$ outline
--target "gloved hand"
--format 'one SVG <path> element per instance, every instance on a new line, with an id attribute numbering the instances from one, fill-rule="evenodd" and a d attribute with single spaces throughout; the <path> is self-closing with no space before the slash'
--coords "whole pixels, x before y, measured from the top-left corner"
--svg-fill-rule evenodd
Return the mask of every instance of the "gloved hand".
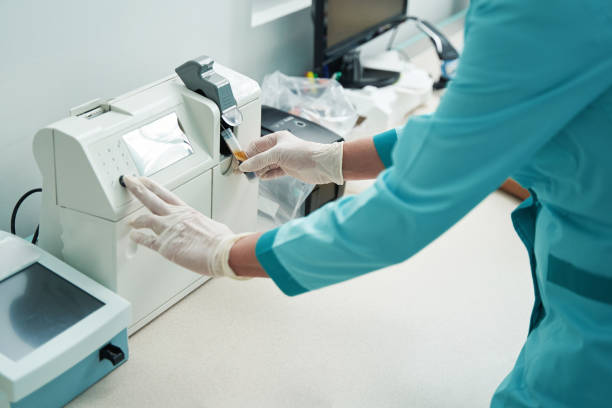
<path id="1" fill-rule="evenodd" d="M 174 194 L 150 179 L 143 177 L 139 178 L 124 176 L 123 181 L 128 190 L 152 212 L 141 215 L 130 224 L 134 228 L 129 237 L 139 244 L 155 250 L 171 261 L 200 274 L 216 277 L 224 276 L 239 279 L 228 264 L 229 253 L 234 243 L 239 239 L 249 234 L 234 234 L 228 227 L 209 218 L 187 205 Z M 142 231 L 142 229 L 150 229 L 154 234 Z"/>
<path id="2" fill-rule="evenodd" d="M 343 184 L 344 180 L 342 172 L 343 142 L 338 142 L 330 144 L 323 144 L 305 141 L 296 137 L 288 131 L 280 131 L 265 136 L 251 143 L 246 152 L 249 158 L 239 166 L 240 170 L 246 172 L 255 172 L 261 179 L 268 179 L 288 175 L 311 184 L 324 184 L 332 182 L 338 184 Z"/>

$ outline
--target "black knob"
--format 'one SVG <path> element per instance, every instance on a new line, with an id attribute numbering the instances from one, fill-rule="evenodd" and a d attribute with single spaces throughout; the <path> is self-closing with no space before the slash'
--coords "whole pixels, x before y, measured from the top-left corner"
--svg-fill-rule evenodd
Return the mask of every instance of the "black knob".
<path id="1" fill-rule="evenodd" d="M 124 175 L 121 175 L 119 178 L 119 183 L 122 187 L 126 187 L 125 183 L 124 182 Z"/>
<path id="2" fill-rule="evenodd" d="M 122 350 L 118 347 L 109 343 L 101 349 L 100 348 L 99 357 L 100 361 L 107 359 L 115 366 L 124 360 L 125 356 Z"/>

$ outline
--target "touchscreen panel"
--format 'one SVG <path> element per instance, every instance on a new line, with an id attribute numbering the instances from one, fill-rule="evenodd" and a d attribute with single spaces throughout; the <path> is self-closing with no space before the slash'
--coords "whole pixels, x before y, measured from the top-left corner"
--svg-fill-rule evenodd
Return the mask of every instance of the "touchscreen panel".
<path id="1" fill-rule="evenodd" d="M 0 353 L 12 360 L 17 361 L 103 306 L 105 304 L 79 288 L 51 271 L 39 263 L 36 263 L 0 282 Z"/>
<path id="2" fill-rule="evenodd" d="M 123 139 L 126 144 L 140 174 L 144 176 L 149 176 L 194 153 L 193 149 L 189 141 L 183 131 L 177 117 L 174 112 L 132 131 L 124 135 Z"/>

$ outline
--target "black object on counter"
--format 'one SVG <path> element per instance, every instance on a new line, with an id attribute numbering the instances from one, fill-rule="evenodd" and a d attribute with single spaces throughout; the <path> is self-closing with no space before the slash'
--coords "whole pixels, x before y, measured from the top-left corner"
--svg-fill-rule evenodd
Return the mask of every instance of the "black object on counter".
<path id="1" fill-rule="evenodd" d="M 109 343 L 105 346 L 99 351 L 99 357 L 100 361 L 104 360 L 108 360 L 115 366 L 121 362 L 125 359 L 125 355 L 121 348 Z"/>
<path id="2" fill-rule="evenodd" d="M 340 142 L 344 140 L 340 135 L 316 123 L 289 113 L 266 105 L 262 105 L 261 124 L 261 136 L 279 131 L 286 130 L 303 140 L 320 143 L 329 143 Z M 341 185 L 337 185 L 333 183 L 317 185 L 305 201 L 305 215 L 342 196 L 345 189 L 345 184 Z"/>

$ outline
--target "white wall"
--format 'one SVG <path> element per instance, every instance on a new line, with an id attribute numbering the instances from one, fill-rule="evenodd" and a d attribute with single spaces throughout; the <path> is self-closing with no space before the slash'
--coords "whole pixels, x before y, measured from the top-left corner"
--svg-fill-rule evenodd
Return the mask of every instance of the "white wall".
<path id="1" fill-rule="evenodd" d="M 116 96 L 172 73 L 174 67 L 188 59 L 203 54 L 211 55 L 217 60 L 260 81 L 267 72 L 277 69 L 297 76 L 310 68 L 312 57 L 312 26 L 308 9 L 259 27 L 250 28 L 251 3 L 246 0 L 128 0 L 82 1 L 72 0 L 6 0 L 0 3 L 0 229 L 8 231 L 10 213 L 18 197 L 29 188 L 39 187 L 41 182 L 31 151 L 32 136 L 40 128 L 66 116 L 70 108 L 97 97 L 108 98 Z M 409 12 L 437 21 L 464 7 L 467 0 L 412 0 Z M 39 201 L 36 197 L 23 205 L 17 225 L 20 235 L 30 235 L 37 222 Z"/>

